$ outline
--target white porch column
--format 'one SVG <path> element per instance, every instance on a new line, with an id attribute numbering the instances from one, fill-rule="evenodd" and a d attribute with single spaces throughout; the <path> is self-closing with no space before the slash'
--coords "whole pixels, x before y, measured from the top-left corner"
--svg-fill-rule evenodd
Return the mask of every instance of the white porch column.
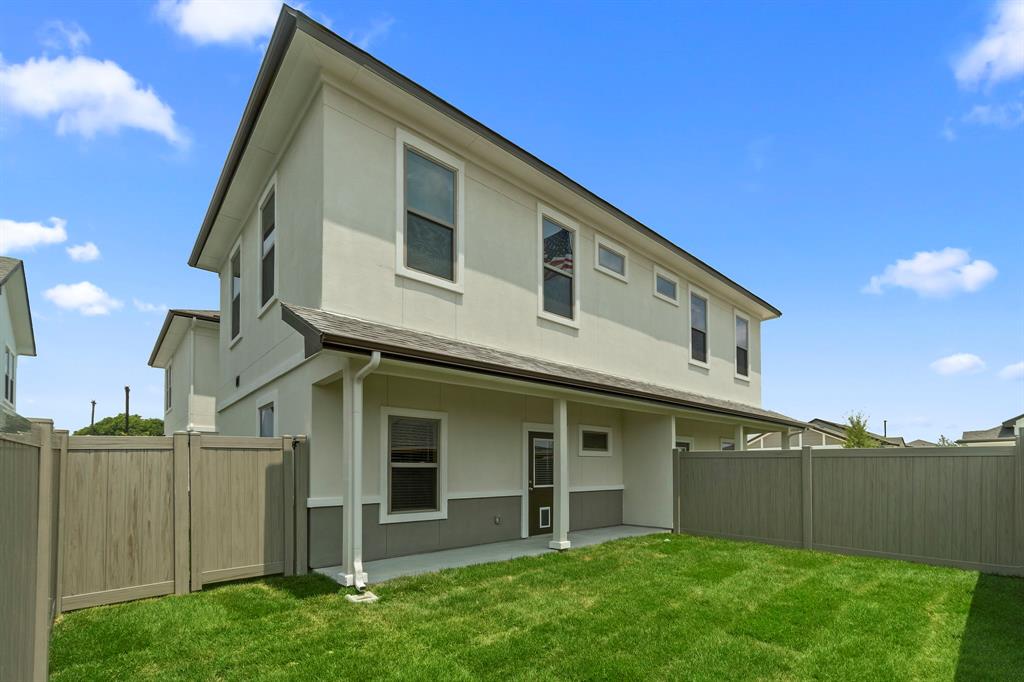
<path id="1" fill-rule="evenodd" d="M 780 432 L 780 444 L 781 449 L 785 450 L 789 450 L 791 448 L 790 441 L 790 434 L 789 429 L 785 429 Z"/>
<path id="2" fill-rule="evenodd" d="M 734 439 L 736 451 L 746 450 L 746 442 L 744 432 L 744 427 L 738 424 L 735 428 Z"/>
<path id="3" fill-rule="evenodd" d="M 342 466 L 344 486 L 343 503 L 342 555 L 343 563 L 342 582 L 347 586 L 354 586 L 359 582 L 365 582 L 365 572 L 361 576 L 362 570 L 362 452 L 356 452 L 354 438 L 356 415 L 362 412 L 361 405 L 356 406 L 356 401 L 362 402 L 362 390 L 357 391 L 352 369 L 352 363 L 348 362 L 345 367 L 342 380 L 343 395 L 342 414 Z"/>
<path id="4" fill-rule="evenodd" d="M 565 399 L 554 399 L 553 404 L 553 471 L 553 500 L 552 539 L 549 543 L 550 548 L 563 551 L 571 546 L 568 538 L 569 528 L 569 487 L 568 464 L 568 435 L 567 404 Z"/>

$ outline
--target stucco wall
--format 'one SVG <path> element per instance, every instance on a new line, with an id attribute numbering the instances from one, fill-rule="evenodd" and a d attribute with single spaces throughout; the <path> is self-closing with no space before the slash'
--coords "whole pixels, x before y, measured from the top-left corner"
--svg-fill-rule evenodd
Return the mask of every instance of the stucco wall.
<path id="1" fill-rule="evenodd" d="M 345 93 L 325 85 L 323 105 L 324 149 L 323 307 L 351 315 L 429 331 L 470 341 L 753 404 L 760 404 L 760 333 L 758 320 L 751 319 L 750 382 L 735 379 L 733 304 L 711 294 L 709 316 L 710 371 L 688 364 L 689 331 L 686 278 L 680 276 L 678 307 L 653 296 L 653 264 L 673 272 L 678 262 L 662 248 L 638 241 L 633 230 L 613 224 L 581 224 L 577 251 L 581 314 L 579 330 L 538 318 L 538 200 L 574 218 L 572 209 L 518 186 L 465 148 L 466 141 L 442 140 L 406 120 L 401 127 L 447 149 L 465 162 L 465 249 L 464 294 L 396 275 L 396 202 L 400 200 L 396 180 L 396 121 Z M 628 247 L 628 284 L 594 269 L 595 234 L 598 230 Z M 708 290 L 708 282 L 695 282 Z"/>
<path id="2" fill-rule="evenodd" d="M 18 386 L 18 357 L 16 353 L 16 343 L 11 315 L 9 307 L 10 304 L 7 287 L 0 287 L 0 382 L 3 382 L 3 369 L 2 365 L 4 348 L 9 348 L 14 356 L 15 380 L 15 403 L 2 405 L 12 411 L 16 409 Z M 2 388 L 0 388 L 0 403 L 4 403 Z"/>
<path id="3" fill-rule="evenodd" d="M 624 436 L 629 448 L 629 460 L 624 469 L 623 522 L 627 524 L 672 528 L 672 456 L 674 425 L 672 416 L 646 414 L 637 412 L 624 412 Z"/>

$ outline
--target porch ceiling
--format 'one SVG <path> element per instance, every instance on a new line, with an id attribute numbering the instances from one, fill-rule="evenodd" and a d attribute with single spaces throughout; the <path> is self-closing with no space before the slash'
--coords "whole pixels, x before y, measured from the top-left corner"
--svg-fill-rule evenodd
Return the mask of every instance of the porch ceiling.
<path id="1" fill-rule="evenodd" d="M 633 399 L 708 413 L 758 421 L 782 426 L 802 428 L 807 424 L 779 413 L 743 404 L 679 390 L 574 366 L 557 363 L 446 337 L 291 304 L 281 304 L 282 319 L 303 335 L 306 357 L 327 349 L 367 354 L 378 350 L 384 357 L 504 377 Z"/>

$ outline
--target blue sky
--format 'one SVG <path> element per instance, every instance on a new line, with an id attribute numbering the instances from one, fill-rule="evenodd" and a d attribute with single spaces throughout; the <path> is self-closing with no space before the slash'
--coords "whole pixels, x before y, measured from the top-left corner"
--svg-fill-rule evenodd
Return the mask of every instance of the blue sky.
<path id="1" fill-rule="evenodd" d="M 309 0 L 306 12 L 632 214 L 782 309 L 784 316 L 763 326 L 764 405 L 801 418 L 841 419 L 854 410 L 868 413 L 873 427 L 916 439 L 989 427 L 1024 410 L 1024 2 L 906 3 L 340 3 Z M 161 3 L 4 3 L 0 15 L 0 251 L 26 260 L 40 357 L 21 361 L 19 411 L 75 429 L 88 422 L 91 398 L 102 417 L 122 409 L 124 384 L 133 386 L 133 411 L 160 416 L 163 373 L 145 366 L 166 307 L 216 307 L 216 276 L 186 267 L 187 258 L 258 68 L 277 8 L 168 0 Z"/>

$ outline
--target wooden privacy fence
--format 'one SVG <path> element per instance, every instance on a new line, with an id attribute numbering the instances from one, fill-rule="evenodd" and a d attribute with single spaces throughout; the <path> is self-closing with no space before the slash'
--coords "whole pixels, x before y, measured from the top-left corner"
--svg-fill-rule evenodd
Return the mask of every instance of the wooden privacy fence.
<path id="1" fill-rule="evenodd" d="M 0 577 L 0 679 L 45 679 L 49 628 L 56 613 L 91 606 L 201 589 L 203 584 L 278 573 L 307 572 L 305 514 L 296 515 L 296 494 L 304 502 L 308 477 L 295 475 L 296 460 L 305 468 L 304 437 L 252 438 L 178 433 L 171 437 L 112 437 L 68 436 L 67 432 L 53 432 L 50 422 L 39 422 L 26 436 L 0 436 Z"/>
<path id="2" fill-rule="evenodd" d="M 674 531 L 680 532 L 938 564 L 989 572 L 1024 576 L 1024 438 L 1019 436 L 1014 446 L 884 449 L 823 449 L 698 452 L 674 451 Z"/>

